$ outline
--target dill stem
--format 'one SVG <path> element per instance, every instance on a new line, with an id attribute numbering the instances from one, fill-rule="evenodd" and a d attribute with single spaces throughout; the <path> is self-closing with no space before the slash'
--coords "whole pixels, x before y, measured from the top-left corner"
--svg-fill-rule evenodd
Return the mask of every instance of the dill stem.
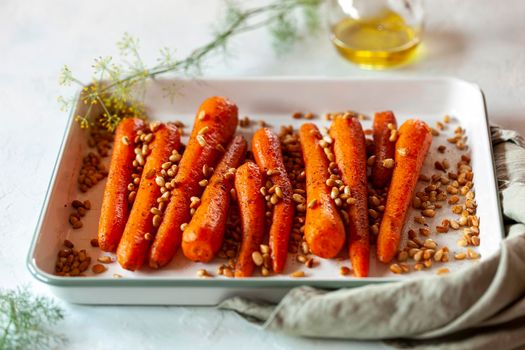
<path id="1" fill-rule="evenodd" d="M 170 72 L 182 66 L 186 68 L 192 64 L 201 60 L 215 49 L 227 41 L 231 37 L 237 34 L 262 27 L 275 21 L 275 17 L 252 26 L 240 27 L 248 20 L 262 13 L 278 10 L 280 11 L 289 10 L 297 6 L 311 4 L 312 0 L 296 0 L 294 1 L 284 1 L 257 8 L 240 13 L 234 22 L 224 31 L 220 33 L 208 43 L 203 46 L 196 49 L 185 59 L 168 66 L 157 66 L 149 70 L 132 74 L 120 80 L 103 87 L 98 93 L 103 93 L 120 84 L 124 84 L 140 77 L 147 73 L 147 76 L 153 79 L 158 75 Z"/>

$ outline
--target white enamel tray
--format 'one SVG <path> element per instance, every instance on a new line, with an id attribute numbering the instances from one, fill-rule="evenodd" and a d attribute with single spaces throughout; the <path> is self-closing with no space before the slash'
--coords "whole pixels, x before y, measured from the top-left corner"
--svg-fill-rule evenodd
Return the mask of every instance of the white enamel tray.
<path id="1" fill-rule="evenodd" d="M 481 246 L 474 248 L 485 259 L 498 250 L 503 234 L 502 221 L 494 174 L 493 159 L 483 95 L 476 85 L 456 79 L 347 79 L 303 78 L 245 78 L 241 79 L 214 79 L 194 81 L 159 80 L 148 83 L 146 101 L 150 118 L 164 121 L 181 120 L 190 126 L 199 105 L 206 98 L 213 95 L 227 96 L 238 105 L 240 117 L 249 116 L 253 120 L 264 120 L 272 126 L 291 125 L 298 126 L 306 121 L 292 119 L 291 114 L 297 111 L 312 112 L 321 116 L 328 112 L 354 110 L 372 116 L 376 111 L 393 110 L 400 123 L 409 118 L 421 118 L 433 126 L 447 114 L 452 116 L 452 122 L 439 137 L 435 137 L 422 172 L 432 175 L 434 161 L 446 157 L 454 167 L 459 155 L 452 144 L 447 143 L 446 138 L 452 136 L 454 128 L 459 125 L 465 128 L 472 162 L 480 228 Z M 184 259 L 180 251 L 172 263 L 158 272 L 147 268 L 137 272 L 124 271 L 117 263 L 109 264 L 106 272 L 94 276 L 89 269 L 86 277 L 60 277 L 53 274 L 56 257 L 64 239 L 70 239 L 78 249 L 86 248 L 94 261 L 103 253 L 89 243 L 96 235 L 104 181 L 98 184 L 85 194 L 78 192 L 76 181 L 82 157 L 87 152 L 86 135 L 73 120 L 74 112 L 70 118 L 28 256 L 28 267 L 37 280 L 47 284 L 58 297 L 74 303 L 97 304 L 174 304 L 213 305 L 230 296 L 241 295 L 277 301 L 291 288 L 300 285 L 310 285 L 328 288 L 351 287 L 368 284 L 435 275 L 439 267 L 446 267 L 452 272 L 478 262 L 472 260 L 454 261 L 444 264 L 436 263 L 428 270 L 400 275 L 393 274 L 372 255 L 370 277 L 362 279 L 339 275 L 340 266 L 351 266 L 346 256 L 344 260 L 319 260 L 320 264 L 310 270 L 295 261 L 290 253 L 286 270 L 282 275 L 236 279 L 221 276 L 203 279 L 196 276 L 196 270 L 204 268 L 215 274 L 217 266 L 226 261 L 217 259 L 208 264 L 192 263 Z M 93 208 L 83 219 L 84 228 L 72 231 L 67 219 L 71 209 L 64 206 L 77 198 L 91 200 Z M 457 247 L 456 242 L 461 235 L 461 230 L 430 236 L 441 246 L 447 245 L 452 252 L 466 249 Z M 449 209 L 442 209 L 435 218 L 427 221 L 432 228 L 453 215 Z M 177 83 L 180 94 L 172 100 L 164 97 L 163 87 Z M 254 122 L 250 128 L 237 128 L 249 139 L 258 126 Z M 415 227 L 413 216 L 420 213 L 412 209 L 404 230 Z M 306 272 L 306 278 L 290 278 L 288 274 L 299 269 Z M 448 146 L 445 156 L 435 150 L 442 144 Z M 328 122 L 320 117 L 314 120 L 319 126 L 328 126 Z M 371 127 L 371 118 L 362 122 L 365 129 Z M 123 278 L 113 278 L 117 273 Z M 420 182 L 418 189 L 426 185 Z"/>

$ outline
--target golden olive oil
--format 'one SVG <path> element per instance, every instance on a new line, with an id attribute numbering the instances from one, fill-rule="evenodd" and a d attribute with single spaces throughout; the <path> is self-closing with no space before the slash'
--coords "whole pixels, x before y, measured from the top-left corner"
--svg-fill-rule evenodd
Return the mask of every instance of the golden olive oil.
<path id="1" fill-rule="evenodd" d="M 340 53 L 349 60 L 364 68 L 373 69 L 382 69 L 397 66 L 408 62 L 413 58 L 420 40 L 420 29 L 409 26 L 401 16 L 391 11 L 385 11 L 378 17 L 363 19 L 355 19 L 348 17 L 344 18 L 332 27 L 332 41 Z"/>

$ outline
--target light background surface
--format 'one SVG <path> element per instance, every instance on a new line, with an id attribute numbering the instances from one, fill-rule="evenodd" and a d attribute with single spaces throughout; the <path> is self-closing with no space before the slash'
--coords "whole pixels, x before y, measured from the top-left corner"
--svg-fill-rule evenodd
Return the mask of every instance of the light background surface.
<path id="1" fill-rule="evenodd" d="M 25 266 L 26 255 L 59 147 L 67 116 L 59 111 L 56 99 L 57 95 L 73 93 L 73 89 L 59 89 L 56 78 L 63 64 L 68 64 L 78 76 L 88 81 L 93 57 L 117 53 L 113 45 L 125 31 L 140 38 L 146 60 L 153 63 L 160 47 L 176 47 L 181 57 L 209 39 L 220 12 L 221 2 L 212 0 L 142 1 L 138 0 L 102 1 L 30 1 L 4 0 L 0 3 L 0 119 L 0 287 L 28 284 L 39 293 L 48 293 L 47 288 L 33 280 Z M 477 83 L 485 92 L 490 121 L 525 133 L 524 113 L 525 109 L 525 1 L 456 0 L 428 0 L 426 28 L 422 57 L 418 62 L 405 68 L 379 72 L 359 70 L 338 56 L 324 34 L 299 44 L 284 56 L 275 57 L 266 30 L 244 34 L 233 41 L 227 58 L 217 54 L 204 68 L 204 76 L 283 76 L 392 77 L 453 76 Z M 221 348 L 281 349 L 386 348 L 381 342 L 350 342 L 301 339 L 263 331 L 232 313 L 197 307 L 90 307 L 64 304 L 67 315 L 59 329 L 69 337 L 68 349 L 94 348 L 98 349 Z"/>

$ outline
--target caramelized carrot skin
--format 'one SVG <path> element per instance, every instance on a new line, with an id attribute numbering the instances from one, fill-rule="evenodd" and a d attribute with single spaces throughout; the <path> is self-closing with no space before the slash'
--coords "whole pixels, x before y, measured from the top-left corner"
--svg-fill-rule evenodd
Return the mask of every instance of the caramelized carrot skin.
<path id="1" fill-rule="evenodd" d="M 231 196 L 230 191 L 234 185 L 234 178 L 233 174 L 229 176 L 227 174 L 230 168 L 235 168 L 243 161 L 247 148 L 247 144 L 245 140 L 242 136 L 237 136 L 232 140 L 213 175 L 201 198 L 201 203 L 196 210 L 190 222 L 183 233 L 182 242 L 182 249 L 185 256 L 192 261 L 210 262 L 219 250 L 222 244 L 225 230 Z"/>
<path id="2" fill-rule="evenodd" d="M 272 265 L 274 272 L 279 273 L 283 270 L 285 265 L 288 251 L 288 244 L 291 231 L 294 212 L 294 207 L 292 197 L 293 193 L 291 182 L 287 174 L 282 155 L 281 146 L 278 136 L 269 128 L 261 128 L 254 134 L 252 142 L 252 153 L 257 164 L 265 173 L 271 169 L 275 173 L 269 177 L 274 185 L 280 187 L 283 193 L 283 197 L 274 206 L 273 210 L 272 223 L 269 232 L 269 243 L 272 260 Z"/>
<path id="3" fill-rule="evenodd" d="M 350 187 L 351 197 L 356 200 L 355 204 L 348 207 L 347 211 L 349 219 L 348 233 L 349 241 L 349 255 L 356 277 L 368 277 L 370 254 L 368 211 L 367 161 L 365 136 L 361 124 L 357 118 L 345 118 L 337 117 L 334 120 L 330 129 L 330 134 L 334 140 L 334 144 L 333 148 L 337 164 L 344 184 Z"/>
<path id="4" fill-rule="evenodd" d="M 377 256 L 380 261 L 386 263 L 390 262 L 397 252 L 407 212 L 411 202 L 413 193 L 425 158 L 428 152 L 432 139 L 430 128 L 424 122 L 417 120 L 408 120 L 399 128 L 399 136 L 396 143 L 395 166 L 387 198 L 386 206 L 383 218 L 380 227 L 377 244 Z"/>
<path id="5" fill-rule="evenodd" d="M 315 206 L 308 205 L 306 212 L 305 230 L 304 235 L 312 253 L 323 258 L 333 258 L 340 252 L 345 240 L 345 231 L 343 223 L 337 208 L 334 202 L 330 196 L 330 190 L 326 184 L 326 181 L 329 177 L 328 166 L 329 168 L 329 162 L 322 148 L 319 143 L 322 137 L 317 127 L 314 124 L 308 123 L 302 125 L 299 131 L 299 135 L 305 164 L 307 201 L 309 204 L 315 201 Z"/>
<path id="6" fill-rule="evenodd" d="M 235 187 L 237 195 L 241 221 L 242 231 L 242 242 L 237 259 L 235 271 L 235 277 L 247 277 L 252 276 L 255 265 L 252 258 L 252 253 L 259 250 L 259 247 L 263 240 L 264 232 L 265 210 L 265 200 L 260 192 L 260 188 L 264 186 L 264 175 L 256 164 L 252 162 L 247 162 L 239 167 L 236 172 L 235 179 Z"/>
<path id="7" fill-rule="evenodd" d="M 107 180 L 104 192 L 100 220 L 99 219 L 98 237 L 99 247 L 104 251 L 111 252 L 115 251 L 121 238 L 128 218 L 130 206 L 128 202 L 128 192 L 127 187 L 131 180 L 131 176 L 133 172 L 133 167 L 132 163 L 135 157 L 134 150 L 135 146 L 134 141 L 138 131 L 143 128 L 145 124 L 143 120 L 136 118 L 126 118 L 118 126 L 115 133 L 113 151 Z M 128 140 L 129 144 L 124 144 L 123 137 Z"/>
<path id="8" fill-rule="evenodd" d="M 375 147 L 375 161 L 372 170 L 372 181 L 375 188 L 381 188 L 387 186 L 391 178 L 393 169 L 384 167 L 382 162 L 386 159 L 394 159 L 395 153 L 395 141 L 390 141 L 391 130 L 388 128 L 388 124 L 392 124 L 397 130 L 397 122 L 393 112 L 389 111 L 379 112 L 375 114 L 373 126 L 373 136 Z"/>
<path id="9" fill-rule="evenodd" d="M 170 201 L 165 211 L 164 216 L 149 254 L 149 265 L 153 268 L 159 268 L 168 264 L 172 259 L 180 245 L 182 236 L 181 224 L 189 222 L 191 217 L 189 212 L 190 198 L 194 196 L 200 196 L 202 189 L 198 184 L 204 177 L 202 170 L 204 164 L 213 167 L 223 152 L 217 149 L 218 145 L 224 146 L 230 141 L 236 129 L 238 121 L 238 110 L 236 105 L 223 97 L 211 97 L 203 102 L 196 115 L 194 127 L 185 151 L 179 164 L 178 172 L 175 178 L 175 187 L 171 195 Z M 200 145 L 197 139 L 198 133 L 207 127 L 207 132 L 203 136 L 206 142 L 204 146 Z"/>
<path id="10" fill-rule="evenodd" d="M 136 270 L 141 268 L 147 256 L 147 253 L 151 242 L 145 239 L 145 234 L 155 232 L 152 223 L 153 214 L 149 210 L 157 205 L 157 198 L 161 196 L 160 188 L 155 182 L 156 175 L 162 170 L 161 165 L 169 160 L 172 151 L 180 148 L 180 132 L 174 124 L 169 123 L 160 126 L 154 135 L 154 139 L 150 145 L 150 154 L 146 160 L 141 178 L 140 185 L 122 237 L 117 249 L 117 260 L 123 268 L 130 270 Z"/>

